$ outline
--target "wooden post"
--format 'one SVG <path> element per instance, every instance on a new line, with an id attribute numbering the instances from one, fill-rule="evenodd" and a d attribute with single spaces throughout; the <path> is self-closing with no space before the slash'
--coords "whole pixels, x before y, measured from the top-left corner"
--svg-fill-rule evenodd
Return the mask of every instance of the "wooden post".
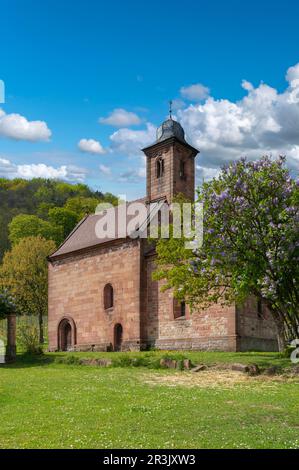
<path id="1" fill-rule="evenodd" d="M 9 314 L 7 317 L 7 337 L 6 356 L 6 360 L 7 362 L 11 362 L 15 361 L 16 357 L 16 315 L 14 314 Z"/>

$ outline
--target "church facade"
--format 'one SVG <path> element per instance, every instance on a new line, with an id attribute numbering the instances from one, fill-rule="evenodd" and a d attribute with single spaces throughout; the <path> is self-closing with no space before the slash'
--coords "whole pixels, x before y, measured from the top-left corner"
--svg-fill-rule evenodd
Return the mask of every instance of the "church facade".
<path id="1" fill-rule="evenodd" d="M 149 348 L 180 350 L 218 350 L 222 351 L 277 350 L 275 326 L 265 306 L 252 297 L 242 305 L 221 306 L 217 303 L 202 311 L 189 312 L 188 305 L 175 299 L 170 291 L 161 292 L 162 281 L 153 281 L 152 274 L 155 269 L 155 251 L 144 238 L 118 237 L 99 239 L 96 235 L 96 225 L 100 215 L 94 214 L 85 217 L 57 250 L 49 258 L 49 311 L 48 322 L 49 350 L 108 351 L 143 350 Z M 193 201 L 195 189 L 195 159 L 198 151 L 186 142 L 184 131 L 178 122 L 170 118 L 161 125 L 157 132 L 157 139 L 152 145 L 144 149 L 147 163 L 147 195 L 141 202 L 148 204 L 159 201 L 171 203 L 175 195 L 181 193 Z M 117 216 L 118 207 L 113 210 Z"/>

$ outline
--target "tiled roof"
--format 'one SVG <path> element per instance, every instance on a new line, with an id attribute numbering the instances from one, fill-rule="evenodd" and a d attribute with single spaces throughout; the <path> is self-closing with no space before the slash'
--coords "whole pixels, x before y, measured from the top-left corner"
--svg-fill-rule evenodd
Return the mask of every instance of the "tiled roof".
<path id="1" fill-rule="evenodd" d="M 55 252 L 49 256 L 49 260 L 78 251 L 94 247 L 99 245 L 117 240 L 122 238 L 125 239 L 125 236 L 119 236 L 118 231 L 118 222 L 120 219 L 120 206 L 119 206 L 108 209 L 106 211 L 99 214 L 88 215 L 81 220 L 70 234 Z M 97 236 L 96 229 L 97 222 L 103 218 L 110 215 L 115 218 L 115 236 L 101 238 Z M 164 197 L 155 208 L 155 210 L 150 212 L 150 207 L 147 203 L 147 216 L 144 221 L 140 226 L 139 233 L 142 233 L 147 227 L 150 221 L 158 211 L 160 207 L 165 201 Z M 135 218 L 136 214 L 131 215 L 127 215 L 127 223 L 128 223 Z M 146 202 L 145 198 L 131 202 Z"/>

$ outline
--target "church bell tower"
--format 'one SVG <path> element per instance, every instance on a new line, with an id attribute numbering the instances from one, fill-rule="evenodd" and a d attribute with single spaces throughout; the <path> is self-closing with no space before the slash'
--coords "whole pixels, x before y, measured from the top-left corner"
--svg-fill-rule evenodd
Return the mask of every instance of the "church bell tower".
<path id="1" fill-rule="evenodd" d="M 147 158 L 146 169 L 147 167 L 147 198 L 148 202 L 155 201 L 165 197 L 170 205 L 175 195 L 180 193 L 184 195 L 190 200 L 194 201 L 195 185 L 195 158 L 199 151 L 187 143 L 185 139 L 185 133 L 181 125 L 173 119 L 170 110 L 170 116 L 157 130 L 157 134 L 156 141 L 151 145 L 142 149 Z"/>

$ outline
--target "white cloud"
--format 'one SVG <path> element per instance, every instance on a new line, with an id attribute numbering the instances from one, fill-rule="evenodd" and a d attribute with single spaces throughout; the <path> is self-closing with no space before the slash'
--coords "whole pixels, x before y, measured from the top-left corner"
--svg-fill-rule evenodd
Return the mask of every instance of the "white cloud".
<path id="1" fill-rule="evenodd" d="M 137 171 L 137 176 L 140 178 L 146 178 L 146 168 L 147 167 L 144 166 L 140 167 Z"/>
<path id="2" fill-rule="evenodd" d="M 156 135 L 156 128 L 152 123 L 148 123 L 145 130 L 134 130 L 126 128 L 120 129 L 115 132 L 110 136 L 111 144 L 111 151 L 131 156 L 138 155 L 141 153 L 141 149 L 146 146 L 151 144 L 155 141 Z"/>
<path id="3" fill-rule="evenodd" d="M 243 79 L 242 86 L 247 92 L 243 99 L 235 102 L 224 99 L 216 99 L 209 96 L 204 103 L 190 104 L 186 109 L 180 109 L 177 113 L 178 119 L 184 128 L 189 142 L 201 151 L 197 161 L 202 169 L 210 175 L 224 163 L 242 156 L 247 156 L 251 159 L 259 158 L 262 154 L 270 154 L 274 156 L 282 154 L 287 156 L 287 160 L 291 169 L 298 172 L 299 168 L 299 64 L 289 68 L 286 75 L 288 85 L 282 93 L 278 92 L 275 88 L 263 83 L 255 87 L 249 82 Z M 198 171 L 202 175 L 203 170 Z"/>
<path id="4" fill-rule="evenodd" d="M 289 68 L 286 74 L 287 85 L 284 91 L 280 92 L 276 89 L 262 82 L 256 88 L 249 80 L 243 80 L 241 85 L 245 92 L 245 96 L 236 102 L 226 99 L 217 99 L 211 96 L 207 96 L 207 91 L 196 85 L 183 88 L 186 98 L 201 99 L 205 96 L 205 100 L 197 103 L 192 103 L 186 106 L 184 101 L 178 99 L 175 104 L 177 118 L 185 130 L 187 139 L 190 143 L 201 151 L 197 159 L 197 173 L 198 183 L 218 175 L 221 166 L 242 156 L 246 156 L 252 160 L 267 154 L 275 156 L 282 154 L 287 156 L 288 165 L 294 174 L 298 174 L 299 166 L 299 63 Z M 127 170 L 120 175 L 120 181 L 126 181 L 133 182 L 145 176 L 145 162 L 140 149 L 154 143 L 156 136 L 156 126 L 148 122 L 145 129 L 137 130 L 126 128 L 119 129 L 110 136 L 110 152 L 129 157 L 131 161 L 135 158 L 136 166 Z"/>
<path id="5" fill-rule="evenodd" d="M 145 167 L 141 167 L 137 169 L 130 169 L 125 172 L 121 173 L 118 179 L 118 181 L 123 183 L 126 182 L 134 183 L 140 181 L 138 180 L 142 179 L 146 177 L 146 171 Z"/>
<path id="6" fill-rule="evenodd" d="M 103 173 L 103 174 L 108 176 L 111 175 L 111 168 L 102 164 L 99 167 L 101 173 Z"/>
<path id="7" fill-rule="evenodd" d="M 178 98 L 173 100 L 172 101 L 172 110 L 176 111 L 177 110 L 182 108 L 185 107 L 185 103 L 182 99 Z"/>
<path id="8" fill-rule="evenodd" d="M 286 79 L 289 83 L 291 87 L 294 86 L 298 86 L 298 82 L 297 81 L 299 78 L 299 63 L 298 63 L 294 66 L 290 67 L 287 71 L 286 75 Z"/>
<path id="9" fill-rule="evenodd" d="M 78 144 L 78 148 L 83 152 L 94 154 L 103 154 L 106 152 L 100 142 L 93 139 L 81 139 Z"/>
<path id="10" fill-rule="evenodd" d="M 105 124 L 117 127 L 125 127 L 133 125 L 137 125 L 141 123 L 141 120 L 138 115 L 132 112 L 126 111 L 125 109 L 121 108 L 116 108 L 105 118 L 100 118 L 99 121 L 101 124 Z"/>
<path id="11" fill-rule="evenodd" d="M 250 91 L 254 89 L 253 85 L 248 81 L 246 80 L 242 80 L 242 88 L 248 91 Z"/>
<path id="12" fill-rule="evenodd" d="M 1 136 L 16 140 L 22 140 L 34 142 L 39 141 L 48 141 L 51 136 L 51 131 L 47 125 L 44 121 L 28 121 L 25 117 L 15 113 L 7 114 L 0 108 L 0 136 Z"/>
<path id="13" fill-rule="evenodd" d="M 196 177 L 197 181 L 199 184 L 203 182 L 203 181 L 207 181 L 213 178 L 218 176 L 220 172 L 220 169 L 218 168 L 209 168 L 203 167 L 199 165 L 196 165 Z"/>
<path id="14" fill-rule="evenodd" d="M 56 168 L 42 163 L 36 164 L 29 164 L 17 165 L 13 163 L 9 160 L 5 158 L 0 158 L 0 176 L 8 178 L 14 178 L 18 177 L 26 179 L 38 178 L 61 179 L 69 181 L 84 181 L 87 174 L 87 170 L 83 168 L 79 168 L 71 165 L 63 165 Z"/>
<path id="15" fill-rule="evenodd" d="M 185 87 L 182 87 L 180 90 L 181 95 L 185 98 L 191 101 L 200 101 L 206 99 L 210 92 L 209 88 L 199 83 L 197 84 L 193 84 L 189 86 Z"/>
<path id="16" fill-rule="evenodd" d="M 18 176 L 23 177 L 21 178 L 29 179 L 37 177 L 53 179 L 62 179 L 72 181 L 84 181 L 86 174 L 86 170 L 72 166 L 63 165 L 57 168 L 40 163 L 41 164 L 32 164 L 18 165 L 17 170 Z"/>
<path id="17" fill-rule="evenodd" d="M 0 156 L 0 177 L 11 178 L 11 177 L 15 177 L 17 176 L 16 171 L 16 166 L 9 161 L 8 159 L 2 158 Z"/>

